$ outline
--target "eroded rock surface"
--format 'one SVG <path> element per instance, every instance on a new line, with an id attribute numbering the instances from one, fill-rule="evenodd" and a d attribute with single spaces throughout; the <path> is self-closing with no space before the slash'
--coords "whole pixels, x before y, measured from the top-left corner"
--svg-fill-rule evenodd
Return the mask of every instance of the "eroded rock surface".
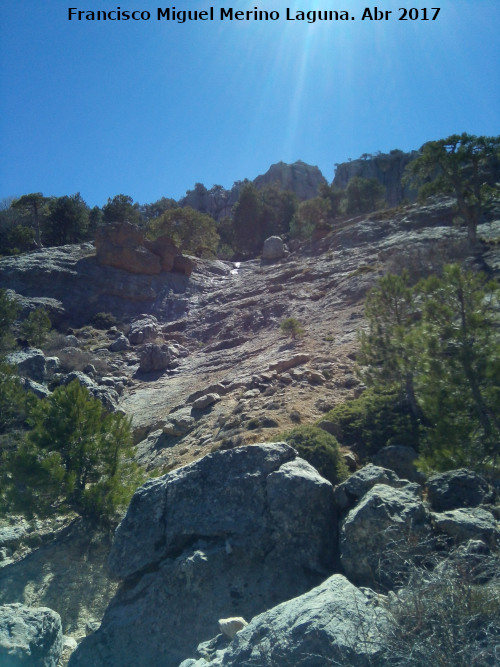
<path id="1" fill-rule="evenodd" d="M 73 666 L 103 664 L 176 666 L 186 655 L 193 654 L 199 641 L 208 639 L 217 632 L 217 618 L 234 616 L 250 617 L 316 585 L 332 570 L 335 558 L 335 518 L 332 487 L 287 444 L 279 443 L 271 445 L 255 445 L 213 454 L 163 477 L 147 483 L 136 492 L 125 517 L 117 530 L 109 562 L 112 573 L 126 580 L 106 612 L 100 629 L 81 644 L 71 660 Z M 152 610 L 162 610 L 152 616 Z"/>
<path id="2" fill-rule="evenodd" d="M 20 667 L 24 665 L 33 665 L 39 667 L 57 667 L 63 648 L 63 639 L 60 616 L 51 609 L 43 607 L 31 608 L 18 603 L 0 606 L 0 664 L 4 667 Z"/>

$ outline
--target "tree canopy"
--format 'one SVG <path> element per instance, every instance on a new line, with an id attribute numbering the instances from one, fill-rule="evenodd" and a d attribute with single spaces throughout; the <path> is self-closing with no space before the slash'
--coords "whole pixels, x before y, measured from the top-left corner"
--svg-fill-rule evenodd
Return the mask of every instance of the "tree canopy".
<path id="1" fill-rule="evenodd" d="M 441 277 L 433 275 L 410 287 L 407 275 L 384 277 L 368 296 L 366 303 L 366 314 L 370 327 L 361 337 L 361 375 L 367 385 L 379 391 L 396 393 L 408 406 L 414 422 L 419 424 L 422 434 L 420 452 L 423 465 L 438 469 L 466 466 L 479 467 L 497 465 L 500 452 L 500 337 L 498 330 L 498 312 L 500 288 L 496 283 L 488 282 L 483 274 L 464 271 L 457 265 L 447 265 Z"/>
<path id="2" fill-rule="evenodd" d="M 219 239 L 216 229 L 216 222 L 211 216 L 202 213 L 189 207 L 169 209 L 159 217 L 151 221 L 148 228 L 148 235 L 153 238 L 165 234 L 171 237 L 183 252 L 199 256 L 215 256 Z"/>
<path id="3" fill-rule="evenodd" d="M 422 147 L 420 156 L 407 166 L 407 178 L 421 185 L 420 196 L 424 198 L 434 194 L 447 194 L 454 197 L 458 211 L 467 228 L 469 239 L 475 244 L 477 231 L 486 202 L 494 196 L 500 196 L 500 189 L 492 183 L 492 166 L 500 160 L 500 135 L 495 137 L 476 136 L 465 133 L 452 135 L 445 139 L 429 142 Z"/>

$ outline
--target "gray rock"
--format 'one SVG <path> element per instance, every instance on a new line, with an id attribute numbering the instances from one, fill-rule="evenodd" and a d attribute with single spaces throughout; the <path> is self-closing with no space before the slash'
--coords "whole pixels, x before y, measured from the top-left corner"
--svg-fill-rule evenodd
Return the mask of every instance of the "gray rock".
<path id="1" fill-rule="evenodd" d="M 398 445 L 393 445 L 385 447 L 378 451 L 373 460 L 374 464 L 394 471 L 400 478 L 421 484 L 425 482 L 426 478 L 424 474 L 418 471 L 414 464 L 418 454 L 413 447 Z"/>
<path id="2" fill-rule="evenodd" d="M 15 667 L 23 665 L 35 665 L 39 667 L 56 667 L 63 649 L 63 638 L 60 615 L 52 610 L 44 607 L 36 608 L 30 608 L 20 604 L 10 604 L 0 606 L 0 664 L 4 667 Z"/>
<path id="3" fill-rule="evenodd" d="M 271 236 L 264 241 L 263 249 L 262 254 L 262 258 L 266 260 L 273 260 L 282 258 L 284 255 L 284 244 L 281 238 L 277 236 Z"/>
<path id="4" fill-rule="evenodd" d="M 392 471 L 372 464 L 368 464 L 355 473 L 348 477 L 348 479 L 335 487 L 334 494 L 337 507 L 343 512 L 352 508 L 371 488 L 377 484 L 384 484 L 396 488 L 402 488 L 408 485 L 407 481 L 401 479 Z M 415 492 L 418 487 L 412 487 Z"/>
<path id="5" fill-rule="evenodd" d="M 175 367 L 178 363 L 172 355 L 168 345 L 164 344 L 161 345 L 150 343 L 145 345 L 141 351 L 140 360 L 139 371 L 145 373 L 160 371 Z"/>
<path id="6" fill-rule="evenodd" d="M 126 350 L 130 348 L 130 343 L 128 339 L 121 333 L 109 346 L 109 350 L 113 352 L 117 352 Z"/>
<path id="7" fill-rule="evenodd" d="M 428 499 L 433 509 L 438 512 L 466 507 L 476 507 L 481 504 L 491 500 L 491 493 L 486 480 L 476 473 L 467 469 L 459 469 L 434 475 L 430 477 L 427 484 L 428 490 Z"/>
<path id="8" fill-rule="evenodd" d="M 117 530 L 109 561 L 110 569 L 114 576 L 127 579 L 106 611 L 100 629 L 81 643 L 70 662 L 71 666 L 104 664 L 177 666 L 187 655 L 193 655 L 198 643 L 217 634 L 217 619 L 233 616 L 251 617 L 318 584 L 332 570 L 335 557 L 336 523 L 331 486 L 285 442 L 243 447 L 213 454 L 163 477 L 149 481 L 135 493 L 126 515 Z"/>
<path id="9" fill-rule="evenodd" d="M 161 331 L 161 329 L 156 318 L 151 315 L 140 315 L 138 319 L 135 320 L 131 323 L 128 338 L 131 344 L 136 344 L 147 343 L 157 338 Z"/>
<path id="10" fill-rule="evenodd" d="M 341 527 L 340 556 L 344 573 L 357 585 L 370 586 L 377 584 L 390 588 L 404 580 L 408 565 L 409 554 L 416 559 L 429 550 L 430 520 L 423 504 L 415 490 L 409 485 L 403 488 L 393 488 L 385 484 L 377 484 L 366 493 L 356 507 L 349 512 Z"/>
<path id="11" fill-rule="evenodd" d="M 220 395 L 216 393 L 210 393 L 202 396 L 198 398 L 193 402 L 192 407 L 195 410 L 202 410 L 220 401 Z"/>
<path id="12" fill-rule="evenodd" d="M 432 513 L 432 518 L 437 528 L 458 542 L 464 542 L 468 540 L 482 540 L 492 544 L 499 541 L 500 537 L 500 531 L 497 523 L 492 513 L 480 508 L 461 508 L 459 509 L 451 510 L 441 513 Z"/>
<path id="13" fill-rule="evenodd" d="M 168 415 L 168 420 L 163 427 L 163 431 L 166 435 L 179 436 L 186 434 L 195 426 L 195 420 L 191 415 L 191 408 L 184 408 Z"/>
<path id="14" fill-rule="evenodd" d="M 51 392 L 49 390 L 46 386 L 28 378 L 22 378 L 21 381 L 23 386 L 26 391 L 29 391 L 39 398 L 45 398 L 49 396 Z"/>
<path id="15" fill-rule="evenodd" d="M 257 616 L 244 628 L 238 632 L 229 647 L 216 652 L 209 665 L 231 667 L 273 665 L 273 667 L 289 667 L 296 664 L 305 667 L 318 667 L 322 665 L 353 665 L 361 667 L 374 665 L 383 652 L 385 636 L 389 628 L 389 617 L 386 611 L 341 575 L 335 574 L 317 587 L 299 597 L 287 601 Z M 207 664 L 204 659 L 194 661 L 185 660 L 181 667 L 202 667 Z"/>
<path id="16" fill-rule="evenodd" d="M 6 355 L 6 361 L 17 368 L 19 375 L 32 379 L 36 382 L 43 383 L 46 376 L 46 362 L 44 354 L 41 350 L 34 348 L 18 351 Z"/>
<path id="17" fill-rule="evenodd" d="M 29 532 L 29 527 L 27 523 L 24 519 L 20 519 L 15 525 L 0 527 L 0 548 L 16 549 L 24 538 Z"/>
<path id="18" fill-rule="evenodd" d="M 72 381 L 77 380 L 81 385 L 89 390 L 96 388 L 96 384 L 91 378 L 81 371 L 71 371 L 62 378 L 61 383 L 63 385 L 69 385 Z"/>

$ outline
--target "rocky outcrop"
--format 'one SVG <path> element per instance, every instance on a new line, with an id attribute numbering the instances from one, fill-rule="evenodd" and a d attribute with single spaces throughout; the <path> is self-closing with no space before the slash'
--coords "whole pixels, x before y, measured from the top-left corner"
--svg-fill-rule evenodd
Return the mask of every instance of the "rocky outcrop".
<path id="1" fill-rule="evenodd" d="M 251 617 L 289 598 L 303 593 L 316 585 L 332 570 L 335 556 L 335 519 L 332 487 L 287 444 L 278 443 L 270 445 L 254 445 L 216 453 L 158 479 L 149 481 L 135 493 L 125 517 L 117 530 L 109 562 L 112 573 L 126 580 L 106 612 L 99 630 L 82 642 L 71 660 L 71 666 L 104 664 L 177 666 L 186 655 L 193 655 L 197 644 L 217 633 L 217 619 L 233 616 Z"/>
<path id="2" fill-rule="evenodd" d="M 404 200 L 415 201 L 417 194 L 417 190 L 402 182 L 406 166 L 418 156 L 418 152 L 414 151 L 407 153 L 397 150 L 393 150 L 389 154 L 367 155 L 366 157 L 339 164 L 336 169 L 333 185 L 341 189 L 345 189 L 352 178 L 356 176 L 366 179 L 377 179 L 385 188 L 385 200 L 389 206 L 397 206 Z"/>
<path id="3" fill-rule="evenodd" d="M 0 606 L 0 664 L 4 667 L 20 667 L 26 665 L 35 665 L 39 667 L 57 667 L 63 648 L 63 639 L 60 615 L 48 608 L 30 608 L 20 604 L 16 603 Z"/>
<path id="4" fill-rule="evenodd" d="M 389 627 L 389 616 L 382 606 L 377 605 L 376 598 L 365 594 L 341 575 L 335 574 L 317 587 L 299 597 L 285 602 L 253 618 L 249 624 L 237 633 L 229 646 L 210 657 L 209 664 L 213 666 L 238 667 L 245 665 L 272 665 L 276 667 L 289 667 L 294 664 L 315 667 L 325 664 L 367 667 L 374 665 L 384 649 L 384 637 Z M 202 667 L 208 663 L 204 656 L 199 660 L 185 660 L 180 667 Z"/>
<path id="5" fill-rule="evenodd" d="M 265 174 L 259 175 L 252 181 L 257 189 L 262 189 L 268 185 L 276 185 L 279 189 L 292 191 L 301 200 L 313 198 L 319 194 L 319 186 L 327 182 L 318 167 L 300 161 L 290 164 L 280 162 L 272 165 Z M 211 215 L 217 221 L 227 215 L 231 216 L 233 207 L 237 202 L 241 188 L 248 180 L 235 182 L 230 190 L 216 184 L 209 190 L 203 185 L 199 183 L 182 198 L 177 203 L 182 207 L 190 207 L 203 213 Z"/>
<path id="6" fill-rule="evenodd" d="M 131 322 L 128 335 L 128 339 L 131 344 L 138 344 L 150 342 L 160 335 L 161 331 L 158 321 L 154 316 L 147 314 L 142 314 Z"/>
<path id="7" fill-rule="evenodd" d="M 427 484 L 428 492 L 428 499 L 433 509 L 438 512 L 466 507 L 476 507 L 481 504 L 492 500 L 492 493 L 485 479 L 473 471 L 466 469 L 460 469 L 437 474 L 430 477 Z"/>
<path id="8" fill-rule="evenodd" d="M 97 261 L 99 265 L 117 268 L 136 274 L 154 275 L 164 271 L 175 271 L 183 273 L 189 276 L 193 267 L 192 261 L 182 256 L 179 249 L 170 238 L 163 236 L 153 241 L 148 241 L 144 236 L 144 232 L 136 226 L 127 222 L 121 222 L 100 226 L 96 231 L 95 244 Z"/>
<path id="9" fill-rule="evenodd" d="M 260 189 L 267 185 L 276 184 L 281 190 L 288 190 L 296 194 L 299 199 L 303 200 L 315 197 L 319 194 L 319 189 L 320 185 L 328 183 L 317 166 L 309 165 L 301 161 L 296 161 L 296 163 L 288 164 L 281 162 L 272 165 L 266 173 L 257 177 L 253 182 L 256 187 Z"/>
<path id="10" fill-rule="evenodd" d="M 149 343 L 144 345 L 141 351 L 140 358 L 139 371 L 142 373 L 147 373 L 166 370 L 165 369 L 175 367 L 178 363 L 173 355 L 170 347 L 166 344 L 157 344 Z"/>

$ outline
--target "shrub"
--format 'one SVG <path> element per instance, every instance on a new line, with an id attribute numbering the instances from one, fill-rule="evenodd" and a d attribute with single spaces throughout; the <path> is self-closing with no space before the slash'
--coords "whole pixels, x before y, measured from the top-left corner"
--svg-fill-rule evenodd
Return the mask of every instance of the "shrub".
<path id="1" fill-rule="evenodd" d="M 38 308 L 30 313 L 26 319 L 23 322 L 20 329 L 22 335 L 28 342 L 30 346 L 41 347 L 47 339 L 51 326 L 51 322 L 48 314 L 46 310 L 42 308 Z"/>
<path id="2" fill-rule="evenodd" d="M 418 449 L 420 431 L 418 426 L 411 417 L 409 406 L 399 399 L 396 393 L 383 393 L 368 389 L 360 397 L 338 405 L 327 413 L 323 419 L 333 422 L 339 429 L 340 433 L 338 437 L 342 445 L 353 448 L 360 454 L 374 454 L 383 447 L 396 444 L 410 446 Z"/>
<path id="3" fill-rule="evenodd" d="M 4 432 L 10 428 L 23 424 L 26 418 L 30 403 L 36 400 L 33 394 L 25 391 L 18 376 L 16 374 L 15 368 L 9 365 L 4 362 L 0 361 L 0 433 Z"/>
<path id="4" fill-rule="evenodd" d="M 300 456 L 306 460 L 317 469 L 319 473 L 334 485 L 338 484 L 348 476 L 348 471 L 339 449 L 339 444 L 335 437 L 324 431 L 318 427 L 310 425 L 304 425 L 295 428 L 288 432 L 277 437 L 275 441 L 284 441 L 295 448 L 298 452 Z"/>
<path id="5" fill-rule="evenodd" d="M 280 328 L 283 333 L 293 339 L 299 338 L 303 336 L 305 332 L 300 323 L 296 318 L 291 317 L 286 319 L 280 324 Z"/>
<path id="6" fill-rule="evenodd" d="M 86 389 L 75 380 L 66 386 L 57 388 L 50 397 L 38 402 L 33 408 L 28 420 L 33 429 L 21 445 L 7 456 L 5 463 L 9 472 L 10 486 L 4 493 L 10 503 L 11 510 L 22 511 L 28 515 L 47 515 L 57 506 L 68 508 L 95 520 L 104 521 L 111 518 L 118 509 L 127 504 L 135 488 L 141 480 L 137 466 L 131 462 L 131 437 L 130 422 L 123 414 L 107 414 L 100 401 L 91 397 Z"/>

